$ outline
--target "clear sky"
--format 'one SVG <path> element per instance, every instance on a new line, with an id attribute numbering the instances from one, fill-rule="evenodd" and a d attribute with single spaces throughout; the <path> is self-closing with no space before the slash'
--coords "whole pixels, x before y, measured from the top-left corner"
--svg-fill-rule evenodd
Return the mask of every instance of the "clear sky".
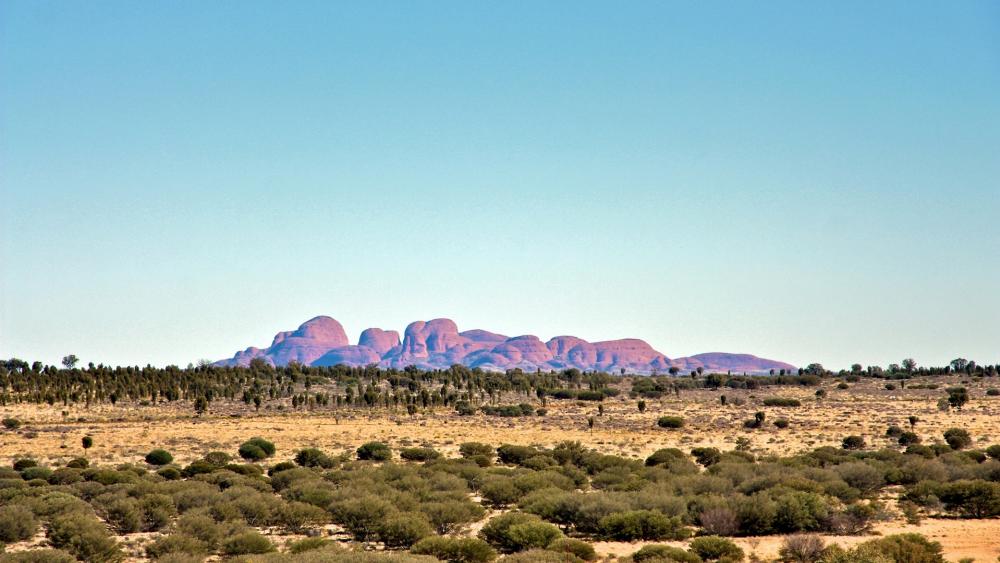
<path id="1" fill-rule="evenodd" d="M 0 9 L 0 356 L 54 362 L 69 352 L 96 363 L 161 365 L 227 357 L 321 313 L 340 319 L 353 339 L 369 325 L 401 330 L 412 320 L 449 316 L 463 329 L 483 328 L 508 334 L 573 334 L 592 340 L 639 336 L 670 357 L 710 351 L 749 352 L 802 365 L 888 364 L 912 355 L 923 366 L 959 357 L 1000 363 L 1000 5 L 996 2 L 442 2 L 54 2 L 5 0 Z"/>

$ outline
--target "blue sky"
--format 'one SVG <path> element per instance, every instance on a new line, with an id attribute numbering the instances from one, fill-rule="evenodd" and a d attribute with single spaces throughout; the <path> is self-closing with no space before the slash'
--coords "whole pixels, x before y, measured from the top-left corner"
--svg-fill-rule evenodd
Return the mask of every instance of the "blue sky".
<path id="1" fill-rule="evenodd" d="M 320 313 L 340 319 L 353 339 L 367 326 L 401 329 L 412 320 L 451 316 L 461 327 L 549 337 L 569 333 L 593 340 L 637 335 L 671 357 L 710 351 L 748 352 L 805 365 L 887 364 L 912 355 L 921 364 L 942 364 L 957 356 L 1000 363 L 1000 9 L 995 2 L 631 2 L 81 3 L 12 0 L 0 5 L 0 356 L 55 362 L 67 352 L 96 363 L 161 365 L 228 356 Z"/>

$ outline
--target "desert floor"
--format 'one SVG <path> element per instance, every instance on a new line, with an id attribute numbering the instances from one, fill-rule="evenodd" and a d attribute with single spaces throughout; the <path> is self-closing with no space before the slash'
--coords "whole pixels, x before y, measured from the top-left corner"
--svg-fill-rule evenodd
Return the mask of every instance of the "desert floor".
<path id="1" fill-rule="evenodd" d="M 920 417 L 914 429 L 927 443 L 942 441 L 942 433 L 953 426 L 968 429 L 980 447 L 1000 442 L 1000 397 L 986 396 L 986 389 L 1000 385 L 988 379 L 964 383 L 973 399 L 960 411 L 940 411 L 937 406 L 947 386 L 959 384 L 958 378 L 919 381 L 940 383 L 940 389 L 886 389 L 882 380 L 862 380 L 846 390 L 837 389 L 835 380 L 822 383 L 828 396 L 817 400 L 815 387 L 776 387 L 751 391 L 726 389 L 685 391 L 662 399 L 648 399 L 645 413 L 638 412 L 636 400 L 623 396 L 604 401 L 604 415 L 598 415 L 596 403 L 548 400 L 548 416 L 523 418 L 459 417 L 446 408 L 410 416 L 404 412 L 327 410 L 295 411 L 270 405 L 257 412 L 241 403 L 213 403 L 209 414 L 196 418 L 189 402 L 152 406 L 122 405 L 85 409 L 79 407 L 15 405 L 0 408 L 0 415 L 26 421 L 19 431 L 0 430 L 0 462 L 7 464 L 16 458 L 29 456 L 54 466 L 84 454 L 80 438 L 92 435 L 95 446 L 85 454 L 96 463 L 140 462 L 145 453 L 158 446 L 170 450 L 178 463 L 187 463 L 214 449 L 234 452 L 241 442 L 252 436 L 263 436 L 277 444 L 277 459 L 288 459 L 301 447 L 317 447 L 332 453 L 351 451 L 365 441 L 378 440 L 394 446 L 428 445 L 453 454 L 460 443 L 469 441 L 545 445 L 573 439 L 602 452 L 641 458 L 662 447 L 677 447 L 687 451 L 698 445 L 732 449 L 737 437 L 749 437 L 753 453 L 790 454 L 826 445 L 839 446 L 844 435 L 862 434 L 870 448 L 896 445 L 884 433 L 892 423 L 908 429 L 907 416 Z M 996 561 L 1000 553 L 1000 520 L 956 520 L 931 518 L 916 527 L 897 520 L 879 525 L 878 532 L 916 531 L 942 543 L 949 560 L 971 557 L 978 561 Z M 775 556 L 781 537 L 738 540 L 747 550 L 765 556 Z M 741 424 L 757 411 L 766 411 L 767 423 L 785 417 L 791 424 L 782 431 L 768 423 L 763 430 L 746 431 Z M 656 428 L 655 420 L 666 413 L 684 416 L 687 425 L 679 431 Z M 600 553 L 624 555 L 635 551 L 641 544 L 596 543 Z M 795 397 L 802 400 L 801 407 L 762 407 L 761 400 L 771 396 Z M 852 546 L 866 537 L 832 537 L 830 541 Z M 511 396 L 505 402 L 529 402 L 525 396 Z M 594 430 L 588 430 L 587 418 L 594 416 Z M 729 405 L 722 406 L 719 395 L 726 395 Z"/>

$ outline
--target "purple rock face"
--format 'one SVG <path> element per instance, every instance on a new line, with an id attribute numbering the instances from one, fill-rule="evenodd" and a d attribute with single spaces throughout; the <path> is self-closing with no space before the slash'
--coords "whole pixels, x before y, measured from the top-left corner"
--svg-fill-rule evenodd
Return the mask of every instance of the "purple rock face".
<path id="1" fill-rule="evenodd" d="M 271 347 L 267 349 L 266 355 L 272 359 L 275 365 L 285 365 L 293 361 L 308 365 L 326 353 L 329 349 L 350 345 L 346 334 L 340 323 L 330 317 L 318 316 L 302 324 L 296 331 L 287 333 L 279 333 Z"/>
<path id="2" fill-rule="evenodd" d="M 399 332 L 393 330 L 387 331 L 377 328 L 369 328 L 362 332 L 359 341 L 359 346 L 364 346 L 373 350 L 379 355 L 379 359 L 392 349 L 400 344 Z"/>
<path id="3" fill-rule="evenodd" d="M 247 365 L 257 357 L 272 365 L 286 365 L 293 361 L 316 366 L 350 365 L 357 366 L 376 364 L 385 367 L 402 368 L 411 365 L 429 369 L 444 368 L 458 364 L 490 370 L 522 369 L 527 371 L 575 368 L 585 371 L 594 370 L 645 374 L 665 371 L 674 366 L 686 372 L 699 367 L 716 371 L 765 372 L 771 369 L 795 369 L 792 365 L 745 354 L 710 353 L 672 360 L 640 339 L 623 339 L 591 343 L 573 336 L 557 336 L 544 343 L 533 334 L 511 337 L 478 329 L 460 332 L 455 322 L 445 318 L 414 322 L 407 326 L 401 342 L 397 331 L 370 328 L 363 331 L 356 346 L 350 345 L 342 325 L 330 317 L 320 316 L 304 323 L 295 331 L 279 332 L 266 350 L 252 347 L 237 353 L 233 358 L 220 361 L 215 365 Z"/>
<path id="4" fill-rule="evenodd" d="M 779 371 L 784 368 L 788 372 L 794 372 L 798 369 L 790 364 L 783 362 L 761 358 L 748 354 L 716 353 L 704 353 L 688 357 L 678 358 L 674 361 L 682 370 L 689 371 L 694 370 L 700 367 L 708 371 L 727 371 L 752 373 L 753 372 L 763 372 L 771 370 Z"/>

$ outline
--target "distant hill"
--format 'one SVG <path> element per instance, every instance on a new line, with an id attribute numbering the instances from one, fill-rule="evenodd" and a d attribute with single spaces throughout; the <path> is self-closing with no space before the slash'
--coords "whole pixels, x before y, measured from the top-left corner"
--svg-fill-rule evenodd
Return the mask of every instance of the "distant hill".
<path id="1" fill-rule="evenodd" d="M 618 372 L 623 369 L 630 373 L 667 373 L 671 367 L 678 367 L 684 374 L 700 367 L 707 371 L 725 371 L 758 373 L 784 369 L 796 370 L 791 364 L 746 354 L 710 353 L 672 359 L 654 349 L 643 340 L 631 338 L 596 342 L 590 342 L 574 336 L 556 336 L 544 342 L 532 334 L 511 337 L 479 329 L 460 332 L 455 322 L 446 318 L 412 322 L 406 329 L 401 340 L 398 332 L 376 328 L 365 329 L 356 345 L 350 344 L 342 325 L 330 316 L 318 316 L 304 323 L 295 331 L 279 332 L 268 348 L 251 347 L 235 354 L 233 358 L 216 362 L 216 366 L 247 365 L 256 357 L 274 365 L 286 365 L 293 361 L 312 366 L 331 366 L 341 364 L 355 366 L 374 364 L 399 368 L 411 365 L 427 369 L 444 368 L 457 364 L 498 372 L 519 367 L 527 371 L 575 368 L 586 371 Z"/>

